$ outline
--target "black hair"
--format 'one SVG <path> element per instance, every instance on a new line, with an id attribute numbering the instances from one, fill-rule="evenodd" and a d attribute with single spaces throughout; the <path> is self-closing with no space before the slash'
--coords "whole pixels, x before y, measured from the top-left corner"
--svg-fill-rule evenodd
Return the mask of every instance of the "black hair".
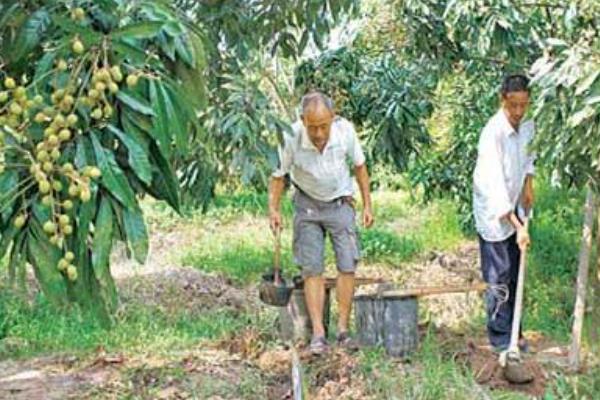
<path id="1" fill-rule="evenodd" d="M 501 92 L 503 96 L 509 93 L 514 92 L 524 91 L 528 92 L 530 91 L 529 86 L 529 79 L 525 75 L 521 74 L 512 74 L 505 77 L 502 83 Z"/>

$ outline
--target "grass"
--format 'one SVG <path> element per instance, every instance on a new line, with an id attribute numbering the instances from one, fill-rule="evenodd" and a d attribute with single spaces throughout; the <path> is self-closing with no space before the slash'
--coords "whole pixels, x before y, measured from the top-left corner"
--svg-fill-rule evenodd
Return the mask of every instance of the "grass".
<path id="1" fill-rule="evenodd" d="M 217 199 L 217 207 L 197 221 L 201 225 L 213 225 L 217 220 L 221 224 L 230 224 L 231 228 L 224 226 L 220 229 L 212 231 L 191 248 L 185 250 L 181 260 L 183 264 L 193 266 L 204 271 L 218 272 L 240 285 L 260 279 L 260 275 L 272 268 L 273 256 L 273 242 L 267 226 L 268 222 L 264 214 L 266 196 L 257 194 L 241 194 Z M 438 201 L 426 206 L 418 205 L 406 195 L 387 192 L 374 193 L 375 213 L 377 224 L 371 229 L 359 228 L 361 249 L 365 262 L 374 262 L 395 265 L 410 261 L 427 251 L 434 250 L 450 250 L 467 239 L 460 230 L 456 210 L 450 202 Z M 294 265 L 291 249 L 292 204 L 287 196 L 283 204 L 285 229 L 282 238 L 282 264 L 289 275 L 299 273 L 299 268 Z M 329 243 L 326 249 L 325 261 L 331 269 L 335 261 L 334 254 Z M 399 227 L 388 222 L 403 220 L 403 226 Z M 246 220 L 242 227 L 235 223 Z M 360 208 L 356 214 L 360 215 Z"/>
<path id="2" fill-rule="evenodd" d="M 213 341 L 234 334 L 247 327 L 266 326 L 273 322 L 239 312 L 216 310 L 200 315 L 189 315 L 184 308 L 174 313 L 139 304 L 126 306 L 116 317 L 116 323 L 111 330 L 102 329 L 94 320 L 76 310 L 67 313 L 56 313 L 40 295 L 32 307 L 22 303 L 0 290 L 0 359 L 6 357 L 21 358 L 54 352 L 91 353 L 101 346 L 108 351 L 160 353 L 188 347 L 204 340 Z M 543 182 L 537 184 L 537 207 L 531 230 L 533 245 L 529 256 L 524 327 L 564 342 L 568 339 L 573 304 L 583 198 L 582 193 L 552 189 Z M 265 213 L 267 199 L 265 194 L 242 193 L 218 197 L 206 215 L 194 211 L 180 217 L 158 202 L 145 202 L 143 207 L 154 230 L 177 229 L 178 224 L 192 224 L 202 231 L 198 241 L 189 248 L 180 249 L 182 262 L 205 271 L 222 274 L 238 285 L 245 286 L 260 280 L 260 275 L 272 266 L 272 241 Z M 393 266 L 412 261 L 433 250 L 442 251 L 451 250 L 472 238 L 461 231 L 456 208 L 451 202 L 438 201 L 425 206 L 404 193 L 378 192 L 374 194 L 376 225 L 372 230 L 360 229 L 363 254 L 366 262 L 381 263 Z M 439 343 L 433 334 L 428 334 L 409 364 L 400 364 L 384 356 L 382 349 L 362 350 L 359 359 L 359 367 L 373 397 L 383 399 L 431 399 L 444 398 L 461 399 L 482 398 L 468 369 L 452 357 L 452 351 Z M 592 398 L 600 391 L 600 369 L 581 376 L 555 376 L 545 400 Z M 214 396 L 246 398 L 264 398 L 266 388 L 263 376 L 250 371 L 239 377 L 238 386 L 233 387 L 225 381 L 214 380 L 203 383 L 199 398 Z M 296 271 L 292 261 L 290 228 L 293 211 L 291 202 L 286 198 L 282 204 L 286 227 L 283 238 L 283 265 L 289 275 Z M 512 400 L 524 398 L 518 394 L 504 393 L 488 393 L 490 398 Z M 139 395 L 153 396 L 159 387 L 158 383 Z M 329 265 L 334 261 L 330 246 L 325 256 Z M 169 374 L 177 375 L 176 369 Z"/>
<path id="3" fill-rule="evenodd" d="M 574 290 L 577 271 L 577 262 L 581 235 L 583 194 L 579 192 L 552 189 L 543 182 L 537 186 L 537 203 L 531 226 L 532 245 L 528 259 L 528 274 L 526 280 L 525 326 L 531 329 L 539 330 L 557 340 L 568 341 L 575 294 Z"/>
<path id="4" fill-rule="evenodd" d="M 261 275 L 272 268 L 273 258 L 273 252 L 272 247 L 267 245 L 260 247 L 252 245 L 250 238 L 246 238 L 238 243 L 222 242 L 217 242 L 211 245 L 202 245 L 196 246 L 188 251 L 182 258 L 182 263 L 186 265 L 191 265 L 203 271 L 221 273 L 238 285 L 246 285 L 259 280 Z M 287 248 L 282 253 L 282 264 L 287 268 L 283 269 L 291 272 L 292 268 L 291 253 Z"/>
<path id="5" fill-rule="evenodd" d="M 68 313 L 58 311 L 52 307 L 41 297 L 31 306 L 17 300 L 7 300 L 5 295 L 1 302 L 0 315 L 0 344 L 0 359 L 6 357 L 29 357 L 34 355 L 55 352 L 85 353 L 93 351 L 100 346 L 109 351 L 125 351 L 159 352 L 182 348 L 201 339 L 215 340 L 257 322 L 251 316 L 230 311 L 214 311 L 200 315 L 190 315 L 183 309 L 174 314 L 139 304 L 128 306 L 117 315 L 115 323 L 111 330 L 103 329 L 96 320 L 75 308 Z"/>

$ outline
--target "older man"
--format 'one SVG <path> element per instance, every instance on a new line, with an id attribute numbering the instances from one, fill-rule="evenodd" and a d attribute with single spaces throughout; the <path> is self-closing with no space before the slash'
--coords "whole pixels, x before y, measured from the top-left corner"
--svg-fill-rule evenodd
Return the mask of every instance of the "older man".
<path id="1" fill-rule="evenodd" d="M 292 134 L 285 137 L 284 144 L 280 150 L 280 166 L 273 174 L 270 185 L 269 208 L 271 229 L 275 231 L 281 229 L 280 200 L 285 186 L 284 177 L 289 174 L 295 190 L 293 198 L 295 209 L 293 232 L 293 246 L 295 262 L 302 267 L 306 302 L 313 329 L 310 350 L 317 355 L 328 350 L 323 323 L 323 311 L 325 295 L 324 273 L 324 256 L 325 238 L 329 234 L 335 254 L 338 273 L 336 291 L 339 311 L 337 343 L 342 346 L 350 346 L 352 342 L 348 334 L 348 328 L 354 290 L 354 275 L 359 257 L 359 246 L 355 222 L 355 212 L 353 204 L 353 186 L 349 162 L 353 167 L 363 202 L 362 223 L 369 228 L 374 222 L 371 205 L 368 173 L 363 152 L 352 124 L 345 119 L 335 115 L 330 99 L 316 91 L 303 97 L 301 120 L 292 125 Z"/>

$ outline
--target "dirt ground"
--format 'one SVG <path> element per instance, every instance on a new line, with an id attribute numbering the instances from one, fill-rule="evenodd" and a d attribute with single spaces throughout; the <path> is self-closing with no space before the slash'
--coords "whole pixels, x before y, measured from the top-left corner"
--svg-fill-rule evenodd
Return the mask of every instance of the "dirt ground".
<path id="1" fill-rule="evenodd" d="M 197 398 L 200 389 L 214 388 L 210 399 L 239 398 L 227 388 L 242 386 L 244 377 L 258 379 L 265 384 L 259 393 L 256 388 L 246 388 L 253 398 L 290 399 L 292 395 L 290 372 L 292 350 L 284 346 L 265 342 L 261 334 L 251 328 L 216 343 L 203 342 L 185 352 L 153 357 L 144 356 L 127 358 L 121 354 L 106 354 L 101 349 L 92 357 L 81 359 L 68 355 L 60 355 L 17 361 L 0 361 L 0 399 L 24 400 L 97 398 L 104 399 L 120 398 L 124 392 L 135 398 L 170 399 Z M 172 229 L 166 232 L 153 232 L 149 259 L 145 266 L 135 266 L 124 258 L 123 248 L 113 254 L 114 270 L 122 303 L 140 302 L 169 310 L 185 304 L 194 314 L 213 309 L 261 309 L 254 288 L 244 289 L 233 286 L 224 278 L 178 265 L 176 252 L 196 239 L 191 229 Z M 432 325 L 440 334 L 440 341 L 464 342 L 463 350 L 454 356 L 470 369 L 481 385 L 494 389 L 514 390 L 535 396 L 542 394 L 549 374 L 534 357 L 525 361 L 538 378 L 531 385 L 511 385 L 502 379 L 494 356 L 482 343 L 468 342 L 456 332 L 474 315 L 482 310 L 481 296 L 476 294 L 449 294 L 422 299 L 419 304 L 422 325 Z M 416 263 L 392 269 L 378 265 L 367 265 L 362 268 L 362 275 L 384 278 L 401 286 L 440 285 L 471 283 L 479 277 L 476 245 L 469 242 L 451 254 L 433 253 Z M 339 349 L 322 358 L 312 358 L 299 347 L 301 365 L 310 367 L 310 389 L 314 399 L 369 399 L 364 375 L 358 372 L 358 358 Z M 549 355 L 538 348 L 539 353 L 555 361 L 565 357 L 563 353 Z M 539 346 L 553 347 L 538 337 Z"/>

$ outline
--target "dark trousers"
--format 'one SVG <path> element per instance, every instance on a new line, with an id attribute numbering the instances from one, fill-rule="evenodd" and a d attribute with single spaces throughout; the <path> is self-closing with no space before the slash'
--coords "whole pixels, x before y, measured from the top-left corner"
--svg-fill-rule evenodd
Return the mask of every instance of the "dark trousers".
<path id="1" fill-rule="evenodd" d="M 487 328 L 490 344 L 497 348 L 503 349 L 508 347 L 511 335 L 520 257 L 520 253 L 515 234 L 502 242 L 487 242 L 479 235 L 482 275 L 486 283 L 493 286 L 486 291 Z M 493 287 L 503 285 L 508 289 L 508 300 L 503 303 L 499 297 L 500 292 Z"/>

